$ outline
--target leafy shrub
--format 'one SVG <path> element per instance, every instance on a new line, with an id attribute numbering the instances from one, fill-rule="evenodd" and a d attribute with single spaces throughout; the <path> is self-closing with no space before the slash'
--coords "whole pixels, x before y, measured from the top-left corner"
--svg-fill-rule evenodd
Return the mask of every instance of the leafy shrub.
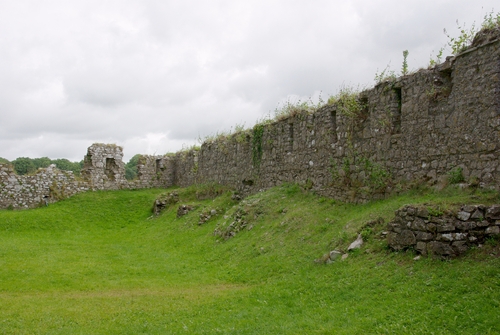
<path id="1" fill-rule="evenodd" d="M 456 167 L 448 172 L 447 177 L 448 182 L 451 184 L 457 184 L 465 181 L 465 179 L 463 175 L 463 169 L 460 167 Z"/>

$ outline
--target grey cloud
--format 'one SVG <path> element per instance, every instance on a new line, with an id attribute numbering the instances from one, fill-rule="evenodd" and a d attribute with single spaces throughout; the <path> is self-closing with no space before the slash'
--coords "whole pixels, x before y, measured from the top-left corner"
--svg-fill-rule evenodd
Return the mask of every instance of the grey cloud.
<path id="1" fill-rule="evenodd" d="M 197 138 L 228 130 L 237 123 L 250 126 L 290 96 L 303 97 L 334 94 L 341 85 L 372 85 L 375 72 L 390 64 L 397 73 L 400 69 L 403 50 L 409 49 L 410 68 L 425 67 L 433 50 L 437 51 L 446 41 L 442 28 L 454 31 L 456 19 L 470 23 L 477 21 L 496 4 L 490 0 L 472 2 L 464 0 L 404 1 L 387 0 L 374 2 L 365 0 L 304 2 L 300 1 L 169 1 L 157 0 L 67 1 L 59 0 L 39 1 L 20 0 L 3 4 L 0 14 L 0 157 L 14 158 L 22 155 L 79 158 L 92 142 L 112 142 L 126 146 L 126 154 L 174 151 L 196 142 Z"/>

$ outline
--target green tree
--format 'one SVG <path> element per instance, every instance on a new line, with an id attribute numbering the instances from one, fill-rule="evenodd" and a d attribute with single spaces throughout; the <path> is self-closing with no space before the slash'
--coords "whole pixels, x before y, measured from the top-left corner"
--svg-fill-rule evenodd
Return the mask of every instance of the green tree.
<path id="1" fill-rule="evenodd" d="M 27 157 L 20 157 L 15 159 L 12 163 L 17 174 L 22 175 L 28 174 L 34 172 L 36 169 L 35 165 L 32 159 Z"/>
<path id="2" fill-rule="evenodd" d="M 61 170 L 74 172 L 75 175 L 79 175 L 82 167 L 82 162 L 72 162 L 67 159 L 57 159 L 55 160 L 51 160 L 51 163 L 56 165 L 57 168 Z"/>
<path id="3" fill-rule="evenodd" d="M 51 163 L 51 160 L 47 157 L 44 157 L 40 158 L 36 158 L 32 159 L 32 160 L 34 164 L 36 169 L 40 168 L 44 168 L 48 167 Z"/>
<path id="4" fill-rule="evenodd" d="M 137 167 L 139 160 L 141 156 L 140 154 L 136 154 L 130 159 L 128 163 L 125 164 L 125 176 L 127 180 L 132 180 L 136 178 L 137 176 Z"/>
<path id="5" fill-rule="evenodd" d="M 9 164 L 10 163 L 7 159 L 0 157 L 0 164 Z"/>

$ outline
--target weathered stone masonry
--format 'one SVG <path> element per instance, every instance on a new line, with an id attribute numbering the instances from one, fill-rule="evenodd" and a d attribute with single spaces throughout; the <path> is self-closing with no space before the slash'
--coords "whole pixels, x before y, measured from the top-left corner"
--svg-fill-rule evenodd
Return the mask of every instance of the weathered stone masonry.
<path id="1" fill-rule="evenodd" d="M 321 194 L 344 200 L 359 201 L 381 197 L 390 192 L 400 183 L 420 181 L 434 183 L 445 177 L 452 169 L 461 168 L 465 179 L 486 186 L 498 188 L 500 177 L 499 153 L 500 109 L 500 43 L 497 39 L 467 51 L 430 70 L 422 70 L 391 82 L 384 82 L 369 90 L 362 92 L 361 99 L 366 106 L 364 111 L 355 118 L 342 114 L 339 106 L 325 106 L 313 114 L 303 113 L 263 126 L 261 130 L 256 127 L 251 131 L 202 145 L 200 151 L 192 151 L 174 161 L 174 183 L 183 186 L 199 182 L 216 182 L 249 192 L 278 185 L 283 182 L 298 182 Z"/>
<path id="2" fill-rule="evenodd" d="M 22 176 L 18 176 L 14 171 L 12 167 L 7 165 L 0 165 L 0 208 L 30 208 L 45 205 L 45 201 L 52 202 L 71 196 L 77 193 L 89 190 L 88 183 L 76 180 L 75 177 L 71 171 L 61 171 L 53 165 L 45 169 L 41 169 L 32 175 Z"/>
<path id="3" fill-rule="evenodd" d="M 396 211 L 394 219 L 388 223 L 388 245 L 395 250 L 401 250 L 410 248 L 424 255 L 430 254 L 445 257 L 453 257 L 462 254 L 473 246 L 479 246 L 488 238 L 492 238 L 500 234 L 500 205 L 487 206 L 481 205 L 469 205 L 463 206 L 454 212 L 450 211 L 443 213 L 437 208 L 421 206 L 416 207 L 408 205 Z"/>
<path id="4" fill-rule="evenodd" d="M 9 164 L 0 165 L 0 208 L 31 208 L 44 205 L 73 195 L 77 193 L 92 190 L 106 190 L 133 189 L 157 187 L 165 187 L 173 185 L 173 158 L 168 156 L 141 156 L 138 166 L 138 177 L 132 181 L 125 180 L 125 170 L 123 160 L 123 149 L 119 146 L 112 144 L 102 144 L 96 143 L 89 147 L 87 153 L 84 157 L 84 165 L 80 178 L 76 178 L 71 171 L 61 171 L 53 165 L 45 169 L 39 169 L 34 175 L 17 175 Z"/>
<path id="5" fill-rule="evenodd" d="M 52 168 L 52 172 L 42 171 L 33 176 L 17 176 L 6 166 L 0 166 L 0 207 L 27 208 L 40 203 L 40 196 L 49 195 L 53 201 L 56 193 L 68 195 L 87 190 L 181 186 L 212 182 L 223 184 L 248 194 L 286 182 L 296 182 L 323 195 L 349 201 L 364 201 L 385 196 L 406 183 L 417 182 L 435 183 L 446 177 L 451 170 L 460 168 L 466 181 L 497 189 L 500 181 L 499 146 L 500 124 L 500 45 L 498 33 L 473 44 L 472 48 L 431 69 L 424 69 L 393 81 L 387 81 L 361 93 L 362 112 L 348 116 L 339 104 L 324 106 L 314 113 L 300 112 L 274 122 L 256 126 L 252 129 L 210 142 L 205 142 L 199 150 L 186 151 L 164 156 L 143 156 L 140 161 L 137 180 L 130 182 L 125 180 L 122 148 L 114 145 L 93 144 L 88 151 L 81 180 Z M 57 178 L 56 186 L 50 187 Z"/>

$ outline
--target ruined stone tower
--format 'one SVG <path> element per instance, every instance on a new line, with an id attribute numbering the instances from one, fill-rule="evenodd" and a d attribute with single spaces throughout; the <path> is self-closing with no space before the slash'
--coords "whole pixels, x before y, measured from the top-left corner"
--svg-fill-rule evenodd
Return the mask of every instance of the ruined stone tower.
<path id="1" fill-rule="evenodd" d="M 84 166 L 81 173 L 82 177 L 90 183 L 90 187 L 95 190 L 104 190 L 128 188 L 128 183 L 125 177 L 125 171 L 124 164 L 122 160 L 123 156 L 123 151 L 122 147 L 112 144 L 104 144 L 96 143 L 88 148 L 87 154 L 84 158 Z"/>

